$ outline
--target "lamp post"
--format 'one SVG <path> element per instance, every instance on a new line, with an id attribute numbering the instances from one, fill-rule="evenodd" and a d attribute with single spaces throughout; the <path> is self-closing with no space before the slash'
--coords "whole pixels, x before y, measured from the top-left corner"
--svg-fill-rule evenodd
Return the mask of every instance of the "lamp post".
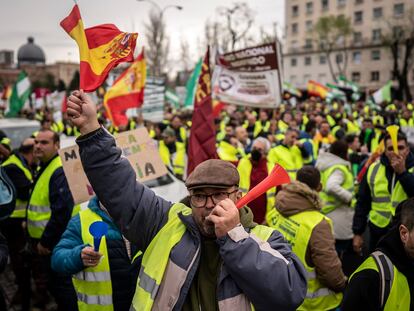
<path id="1" fill-rule="evenodd" d="M 137 0 L 137 2 L 147 2 L 151 4 L 155 9 L 158 15 L 157 21 L 150 17 L 150 24 L 152 27 L 152 44 L 155 46 L 149 46 L 147 57 L 152 63 L 152 73 L 156 76 L 160 76 L 161 72 L 161 66 L 160 62 L 162 58 L 163 49 L 164 31 L 164 19 L 163 21 L 165 11 L 172 8 L 174 9 L 181 10 L 184 8 L 178 5 L 168 5 L 162 8 L 155 1 L 151 0 Z"/>

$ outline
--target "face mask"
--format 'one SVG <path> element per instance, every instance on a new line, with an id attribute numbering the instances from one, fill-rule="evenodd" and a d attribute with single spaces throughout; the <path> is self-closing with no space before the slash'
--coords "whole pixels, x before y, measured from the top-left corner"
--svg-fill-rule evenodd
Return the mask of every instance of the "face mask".
<path id="1" fill-rule="evenodd" d="M 259 150 L 253 149 L 251 152 L 251 157 L 253 161 L 259 161 L 261 159 L 262 155 Z"/>

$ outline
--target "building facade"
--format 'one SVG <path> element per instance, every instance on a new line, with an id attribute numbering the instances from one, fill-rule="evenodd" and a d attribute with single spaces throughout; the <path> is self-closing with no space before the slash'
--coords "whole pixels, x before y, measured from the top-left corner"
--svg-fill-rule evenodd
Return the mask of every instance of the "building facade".
<path id="1" fill-rule="evenodd" d="M 393 78 L 393 59 L 389 48 L 382 45 L 382 37 L 387 28 L 387 21 L 404 16 L 414 5 L 414 0 L 285 0 L 285 24 L 284 63 L 284 79 L 300 88 L 306 88 L 307 80 L 314 80 L 323 83 L 332 83 L 333 81 L 325 53 L 321 52 L 313 29 L 320 17 L 331 15 L 342 15 L 349 18 L 352 26 L 352 33 L 347 40 L 349 48 L 346 61 L 343 51 L 337 50 L 332 52 L 330 58 L 333 65 L 335 75 L 340 74 L 336 68 L 336 61 L 342 66 L 347 62 L 345 74 L 347 78 L 357 83 L 362 87 L 369 90 L 376 90 Z M 414 88 L 414 72 L 412 69 L 409 73 L 409 82 Z"/>

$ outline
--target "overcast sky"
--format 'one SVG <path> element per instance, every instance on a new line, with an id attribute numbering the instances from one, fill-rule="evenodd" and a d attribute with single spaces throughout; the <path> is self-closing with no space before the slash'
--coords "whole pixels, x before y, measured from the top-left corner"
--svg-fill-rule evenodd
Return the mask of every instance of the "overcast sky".
<path id="1" fill-rule="evenodd" d="M 68 15 L 74 4 L 73 0 L 1 0 L 0 13 L 0 50 L 7 49 L 14 50 L 17 58 L 17 49 L 26 42 L 28 36 L 33 36 L 36 43 L 44 49 L 47 63 L 53 63 L 57 61 L 78 61 L 78 52 L 76 44 L 63 30 L 59 25 L 60 21 Z M 171 9 L 167 10 L 164 15 L 166 20 L 168 33 L 171 43 L 172 58 L 179 59 L 178 53 L 181 37 L 189 42 L 191 50 L 191 55 L 194 59 L 200 56 L 197 46 L 198 38 L 202 40 L 204 33 L 204 24 L 208 18 L 213 19 L 216 14 L 216 8 L 220 6 L 229 6 L 236 1 L 230 0 L 154 0 L 162 7 L 169 5 L 179 5 L 183 7 L 182 11 Z M 134 31 L 139 33 L 138 47 L 143 46 L 144 30 L 143 24 L 148 20 L 148 14 L 152 6 L 149 2 L 137 2 L 137 0 L 77 0 L 85 27 L 106 23 L 113 23 L 122 31 Z M 284 0 L 244 0 L 255 12 L 256 25 L 271 28 L 274 21 L 283 26 L 284 18 Z"/>

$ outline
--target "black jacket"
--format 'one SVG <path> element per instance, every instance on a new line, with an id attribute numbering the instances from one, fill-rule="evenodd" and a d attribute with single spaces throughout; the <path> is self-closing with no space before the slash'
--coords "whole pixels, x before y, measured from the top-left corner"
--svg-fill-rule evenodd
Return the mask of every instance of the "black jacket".
<path id="1" fill-rule="evenodd" d="M 32 181 L 28 179 L 24 173 L 16 164 L 10 164 L 3 167 L 7 175 L 13 183 L 16 189 L 17 194 L 17 198 L 24 201 L 28 201 L 30 196 L 30 192 L 32 184 Z M 14 155 L 19 158 L 24 166 L 29 170 L 31 170 L 27 162 L 22 155 L 18 152 L 14 152 Z"/>
<path id="2" fill-rule="evenodd" d="M 362 310 L 367 311 L 375 311 L 380 310 L 380 282 L 379 273 L 370 269 L 366 269 L 355 274 L 351 279 L 345 293 L 341 309 L 343 311 L 351 310 L 352 311 Z M 399 271 L 405 275 L 409 284 L 411 300 L 410 306 L 410 310 L 414 310 L 414 259 L 408 257 L 403 247 L 400 237 L 398 228 L 394 227 L 379 242 L 377 249 L 386 254 Z"/>
<path id="3" fill-rule="evenodd" d="M 353 221 L 353 230 L 354 234 L 362 235 L 365 230 L 367 222 L 368 215 L 371 209 L 371 201 L 372 203 L 371 191 L 368 184 L 367 177 L 367 173 L 366 173 L 361 183 L 359 188 L 358 199 L 355 210 Z M 396 175 L 396 182 L 399 181 L 402 187 L 409 198 L 414 196 L 414 174 L 408 172 L 408 168 L 414 167 L 414 156 L 411 152 L 406 159 L 406 172 L 400 175 Z M 385 165 L 386 169 L 386 176 L 388 181 L 389 191 L 391 192 L 393 174 L 394 172 L 389 162 L 388 158 L 383 154 L 380 159 L 381 164 Z"/>

